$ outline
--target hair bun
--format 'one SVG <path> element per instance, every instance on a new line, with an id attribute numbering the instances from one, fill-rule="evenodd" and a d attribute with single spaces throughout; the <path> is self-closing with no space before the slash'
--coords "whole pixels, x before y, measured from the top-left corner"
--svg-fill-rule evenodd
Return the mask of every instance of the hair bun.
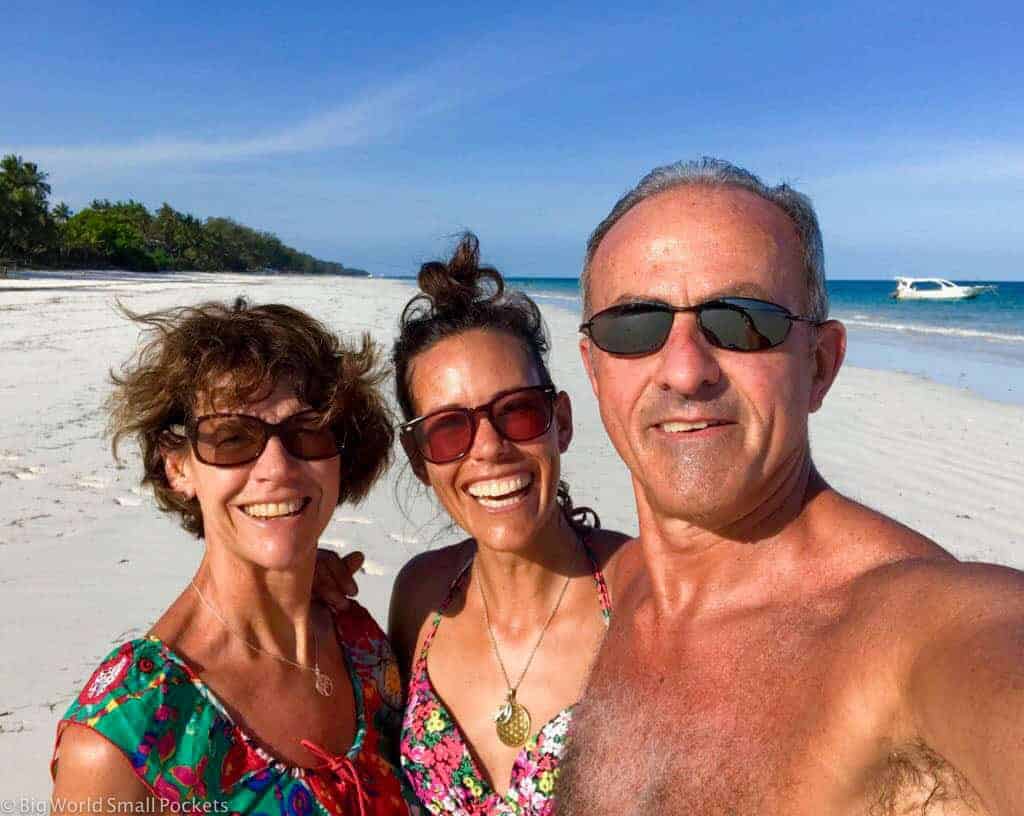
<path id="1" fill-rule="evenodd" d="M 479 243 L 474 233 L 466 232 L 461 237 L 449 261 L 445 263 L 434 261 L 422 264 L 418 277 L 419 288 L 430 300 L 435 312 L 462 311 L 478 301 L 493 301 L 500 297 L 504 289 L 504 282 L 499 272 L 493 266 L 480 266 Z"/>

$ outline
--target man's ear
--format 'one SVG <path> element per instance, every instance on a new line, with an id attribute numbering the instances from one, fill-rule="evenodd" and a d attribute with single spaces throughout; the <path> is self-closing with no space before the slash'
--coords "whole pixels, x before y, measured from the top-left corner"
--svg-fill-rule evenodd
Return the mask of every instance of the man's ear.
<path id="1" fill-rule="evenodd" d="M 416 447 L 414 442 L 406 435 L 402 433 L 400 440 L 413 472 L 420 481 L 429 487 L 430 483 L 429 478 L 426 471 L 425 462 Z"/>
<path id="2" fill-rule="evenodd" d="M 573 429 L 571 401 L 567 393 L 563 391 L 557 394 L 554 406 L 554 417 L 557 429 L 559 449 L 560 453 L 565 453 L 568 449 L 573 436 Z"/>
<path id="3" fill-rule="evenodd" d="M 187 445 L 179 447 L 162 447 L 162 454 L 165 474 L 171 488 L 188 500 L 195 498 L 196 494 Z"/>
<path id="4" fill-rule="evenodd" d="M 600 399 L 599 389 L 594 371 L 594 363 L 590 339 L 586 336 L 582 336 L 579 341 L 579 348 L 583 365 L 591 385 L 595 398 Z"/>
<path id="5" fill-rule="evenodd" d="M 845 358 L 846 344 L 846 331 L 844 325 L 836 320 L 828 320 L 814 330 L 816 336 L 814 341 L 813 356 L 815 369 L 810 393 L 809 412 L 816 412 L 821 406 L 825 397 L 835 380 Z"/>

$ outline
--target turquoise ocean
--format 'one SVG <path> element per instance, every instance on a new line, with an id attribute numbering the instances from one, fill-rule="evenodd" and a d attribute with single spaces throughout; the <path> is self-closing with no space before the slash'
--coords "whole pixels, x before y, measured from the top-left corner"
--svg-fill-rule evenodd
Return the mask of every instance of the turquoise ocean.
<path id="1" fill-rule="evenodd" d="M 889 297 L 896 284 L 890 280 L 836 280 L 828 283 L 832 317 L 842 320 L 849 331 L 847 363 L 861 367 L 901 371 L 969 390 L 981 396 L 1000 401 L 1024 404 L 1024 282 L 993 282 L 997 290 L 967 301 L 895 301 Z M 525 290 L 543 304 L 580 314 L 580 304 L 577 278 L 509 278 L 509 285 Z M 969 281 L 973 285 L 985 282 Z"/>

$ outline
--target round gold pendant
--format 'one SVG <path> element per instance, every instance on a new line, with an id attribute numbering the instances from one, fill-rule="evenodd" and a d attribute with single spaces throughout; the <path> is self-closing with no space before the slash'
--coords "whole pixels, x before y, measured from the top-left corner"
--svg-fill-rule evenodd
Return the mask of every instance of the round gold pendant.
<path id="1" fill-rule="evenodd" d="M 527 742 L 531 731 L 531 718 L 528 709 L 514 701 L 510 701 L 502 715 L 496 721 L 496 729 L 499 739 L 506 745 L 510 747 L 521 747 Z"/>

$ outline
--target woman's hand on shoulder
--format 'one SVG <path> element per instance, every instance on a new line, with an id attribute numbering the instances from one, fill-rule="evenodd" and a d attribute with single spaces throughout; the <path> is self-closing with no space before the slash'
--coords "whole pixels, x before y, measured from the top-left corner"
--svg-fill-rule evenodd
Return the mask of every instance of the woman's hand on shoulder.
<path id="1" fill-rule="evenodd" d="M 59 803 L 62 812 L 76 812 L 72 803 L 103 802 L 105 811 L 107 802 L 148 802 L 152 797 L 150 791 L 135 773 L 123 752 L 100 734 L 85 726 L 72 723 L 66 727 L 61 737 L 52 800 Z M 90 810 L 84 804 L 80 812 L 86 813 Z"/>
<path id="2" fill-rule="evenodd" d="M 364 562 L 364 554 L 358 551 L 350 553 L 343 557 L 331 549 L 318 548 L 312 590 L 313 597 L 324 602 L 340 611 L 347 609 L 349 605 L 349 598 L 358 594 L 358 586 L 353 578 Z"/>

